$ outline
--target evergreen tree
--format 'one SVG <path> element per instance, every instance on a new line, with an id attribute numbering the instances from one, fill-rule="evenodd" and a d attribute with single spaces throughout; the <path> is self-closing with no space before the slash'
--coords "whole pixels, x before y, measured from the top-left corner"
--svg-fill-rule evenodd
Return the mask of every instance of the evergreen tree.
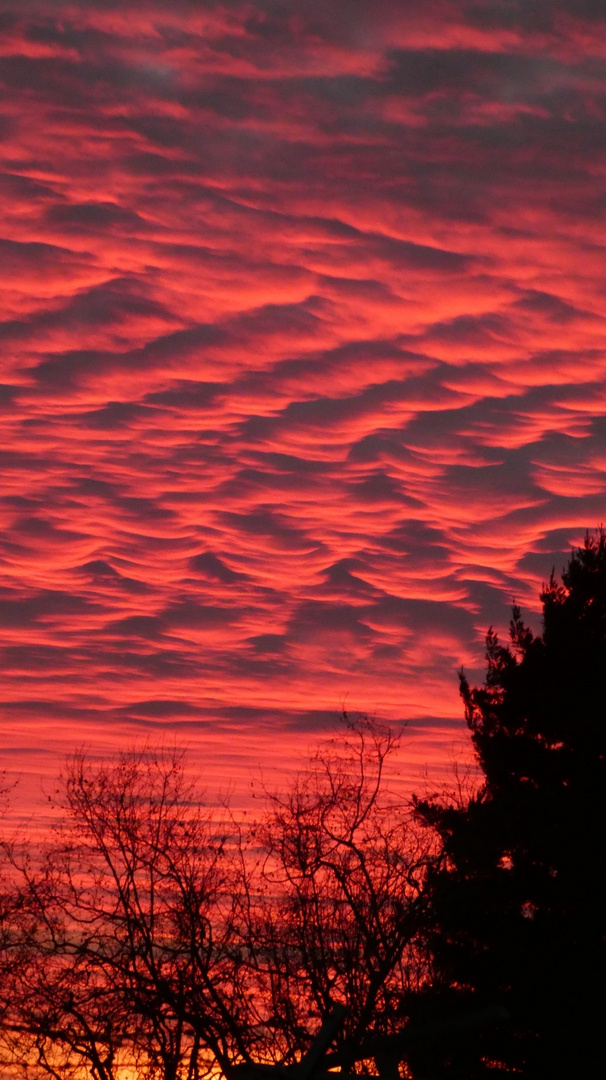
<path id="1" fill-rule="evenodd" d="M 542 593 L 543 634 L 534 637 L 514 607 L 509 648 L 501 646 L 491 629 L 487 636 L 487 674 L 484 686 L 471 688 L 461 672 L 461 689 L 467 721 L 483 778 L 481 789 L 463 805 L 446 805 L 438 800 L 417 803 L 420 816 L 438 831 L 445 856 L 431 879 L 430 934 L 437 974 L 432 989 L 417 1002 L 417 1018 L 433 1019 L 468 1009 L 500 1006 L 508 1013 L 508 1022 L 473 1037 L 433 1045 L 416 1069 L 479 1078 L 496 1068 L 536 1079 L 591 1075 L 603 1058 L 606 901 L 604 857 L 606 842 L 606 535 L 601 528 L 572 557 L 560 583 L 553 577 Z"/>

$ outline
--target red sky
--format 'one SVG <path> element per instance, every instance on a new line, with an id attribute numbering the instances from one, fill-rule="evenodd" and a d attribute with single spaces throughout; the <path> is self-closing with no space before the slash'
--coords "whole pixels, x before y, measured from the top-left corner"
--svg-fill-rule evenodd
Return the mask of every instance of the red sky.
<path id="1" fill-rule="evenodd" d="M 0 0 L 1 174 L 0 304 L 2 764 L 21 780 L 22 806 L 49 790 L 64 754 L 81 743 L 104 753 L 149 736 L 187 743 L 208 784 L 246 791 L 251 768 L 289 769 L 295 752 L 333 724 L 342 705 L 408 726 L 402 768 L 413 781 L 465 744 L 455 673 L 461 664 L 481 676 L 484 633 L 490 622 L 505 632 L 514 596 L 538 630 L 538 589 L 585 533 L 606 518 L 606 412 L 604 204 L 606 161 L 606 11 L 603 0 L 254 0 L 246 2 Z"/>

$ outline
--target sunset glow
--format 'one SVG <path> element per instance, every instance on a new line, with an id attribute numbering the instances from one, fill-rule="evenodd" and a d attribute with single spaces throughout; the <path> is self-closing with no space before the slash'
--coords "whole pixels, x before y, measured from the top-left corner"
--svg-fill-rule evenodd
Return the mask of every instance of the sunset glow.
<path id="1" fill-rule="evenodd" d="M 606 13 L 600 0 L 521 3 L 496 0 L 225 0 L 0 1 L 1 164 L 0 300 L 2 767 L 21 780 L 14 802 L 29 809 L 51 792 L 65 754 L 83 744 L 102 755 L 146 737 L 186 744 L 205 784 L 245 801 L 254 770 L 291 769 L 300 750 L 334 725 L 342 706 L 406 727 L 401 769 L 413 787 L 427 769 L 442 771 L 466 746 L 456 673 L 461 664 L 478 676 L 488 624 L 505 633 L 513 598 L 538 629 L 539 587 L 606 514 L 606 410 L 604 205 Z"/>

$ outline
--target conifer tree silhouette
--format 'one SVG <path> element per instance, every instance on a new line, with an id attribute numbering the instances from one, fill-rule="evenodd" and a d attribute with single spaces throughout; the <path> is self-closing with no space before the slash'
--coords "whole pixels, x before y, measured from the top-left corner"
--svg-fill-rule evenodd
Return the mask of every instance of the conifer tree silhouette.
<path id="1" fill-rule="evenodd" d="M 417 801 L 419 816 L 436 829 L 443 843 L 443 860 L 432 876 L 429 932 L 437 973 L 432 989 L 417 1001 L 418 1017 L 430 1018 L 472 1008 L 503 1006 L 510 1022 L 473 1038 L 433 1046 L 416 1065 L 415 1075 L 462 1075 L 471 1080 L 499 1069 L 538 1079 L 591 1075 L 603 1057 L 606 906 L 606 535 L 602 528 L 574 552 L 560 584 L 553 575 L 542 593 L 544 633 L 534 637 L 514 607 L 509 647 L 502 646 L 491 629 L 487 636 L 487 671 L 485 685 L 471 688 L 461 672 L 461 690 L 471 736 L 484 779 L 480 790 L 462 806 L 446 805 L 439 800 Z"/>

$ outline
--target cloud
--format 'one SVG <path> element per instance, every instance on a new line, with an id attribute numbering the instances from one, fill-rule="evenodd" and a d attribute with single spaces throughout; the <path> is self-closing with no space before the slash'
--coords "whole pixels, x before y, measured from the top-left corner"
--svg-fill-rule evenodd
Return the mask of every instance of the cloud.
<path id="1" fill-rule="evenodd" d="M 293 766 L 297 750 L 343 706 L 411 726 L 410 767 L 444 768 L 449 739 L 463 728 L 455 673 L 461 663 L 481 676 L 483 634 L 490 623 L 505 629 L 514 595 L 537 623 L 539 586 L 604 514 L 606 455 L 604 448 L 604 248 L 600 241 L 605 135 L 603 3 L 588 0 L 525 3 L 378 0 L 211 2 L 139 0 L 0 2 L 3 239 L 0 243 L 0 397 L 2 648 L 7 693 L 2 743 L 21 747 L 32 799 L 35 769 L 49 776 L 62 753 L 84 737 L 106 753 L 144 731 L 184 734 L 224 782 L 246 789 L 246 769 L 260 758 Z"/>

